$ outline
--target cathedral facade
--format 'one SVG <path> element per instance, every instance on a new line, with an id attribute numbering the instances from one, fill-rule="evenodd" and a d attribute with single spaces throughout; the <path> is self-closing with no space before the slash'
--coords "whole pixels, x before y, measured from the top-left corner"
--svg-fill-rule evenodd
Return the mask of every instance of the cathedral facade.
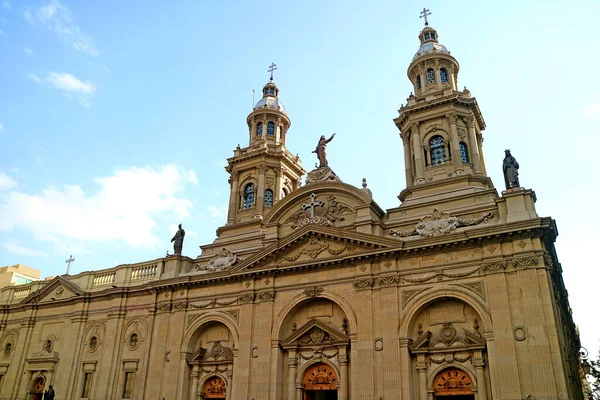
<path id="1" fill-rule="evenodd" d="M 394 120 L 403 143 L 406 187 L 399 195 L 401 206 L 387 210 L 379 208 L 366 184 L 358 188 L 342 182 L 326 162 L 327 137 L 322 138 L 316 151 L 321 165 L 306 176 L 299 159 L 286 148 L 286 139 L 291 123 L 272 78 L 263 88 L 263 95 L 247 118 L 249 146 L 235 149 L 226 169 L 230 176 L 230 200 L 226 224 L 217 230 L 217 238 L 195 259 L 179 254 L 144 262 L 1 289 L 0 296 L 0 399 L 41 400 L 42 392 L 53 384 L 58 399 L 271 400 L 447 400 L 583 399 L 579 369 L 579 341 L 571 315 L 554 244 L 557 234 L 555 221 L 536 214 L 534 191 L 518 186 L 515 167 L 500 195 L 488 177 L 482 147 L 485 122 L 474 96 L 457 88 L 458 62 L 438 40 L 438 32 L 427 24 L 419 35 L 421 44 L 407 72 L 414 89 Z"/>

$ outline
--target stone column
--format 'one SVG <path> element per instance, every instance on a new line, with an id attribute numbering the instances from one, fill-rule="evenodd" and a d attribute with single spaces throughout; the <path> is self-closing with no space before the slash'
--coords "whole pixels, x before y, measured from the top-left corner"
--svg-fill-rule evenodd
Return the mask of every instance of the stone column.
<path id="1" fill-rule="evenodd" d="M 482 175 L 482 171 L 480 153 L 479 145 L 476 137 L 475 128 L 475 122 L 474 117 L 470 117 L 465 120 L 468 128 L 469 149 L 473 166 L 474 171 L 476 175 Z"/>
<path id="2" fill-rule="evenodd" d="M 412 186 L 413 182 L 413 177 L 412 164 L 410 146 L 410 136 L 407 132 L 400 135 L 402 139 L 403 143 L 404 151 L 405 173 L 406 181 L 406 186 Z"/>
<path id="3" fill-rule="evenodd" d="M 199 367 L 198 365 L 194 365 L 191 372 L 190 377 L 192 381 L 190 396 L 190 400 L 197 400 L 198 395 L 199 373 Z"/>
<path id="4" fill-rule="evenodd" d="M 264 204 L 265 178 L 266 166 L 261 164 L 258 168 L 258 181 L 257 190 L 255 198 L 255 216 L 262 217 L 263 214 Z"/>
<path id="5" fill-rule="evenodd" d="M 412 368 L 411 363 L 411 358 L 410 354 L 409 347 L 412 343 L 412 339 L 408 338 L 399 338 L 400 354 L 400 372 L 399 376 L 401 387 L 401 399 L 411 399 L 411 378 L 412 380 L 411 371 Z"/>
<path id="6" fill-rule="evenodd" d="M 281 200 L 281 196 L 283 171 L 283 167 L 279 166 L 276 170 L 275 192 L 274 195 L 274 202 L 280 200 Z"/>
<path id="7" fill-rule="evenodd" d="M 450 114 L 445 116 L 449 119 L 450 127 L 450 131 L 452 151 L 452 158 L 453 166 L 455 170 L 455 175 L 463 175 L 464 173 L 462 163 L 462 159 L 460 151 L 460 143 L 458 135 L 457 122 L 457 118 L 456 114 Z"/>
<path id="8" fill-rule="evenodd" d="M 419 379 L 419 400 L 428 400 L 427 387 L 427 366 L 425 361 L 421 361 L 422 357 L 424 359 L 423 354 L 418 356 L 419 361 L 417 363 L 417 368 Z"/>
<path id="9" fill-rule="evenodd" d="M 484 360 L 481 356 L 481 354 L 477 354 L 478 358 L 475 358 L 473 363 L 476 369 L 477 388 L 478 392 L 477 400 L 487 400 L 487 388 L 486 384 L 484 364 Z"/>
<path id="10" fill-rule="evenodd" d="M 349 400 L 349 395 L 348 391 L 349 385 L 348 366 L 347 349 L 345 346 L 337 348 L 339 352 L 338 356 L 338 360 L 340 367 L 340 387 L 338 395 L 338 400 Z"/>
<path id="11" fill-rule="evenodd" d="M 413 145 L 413 152 L 415 159 L 415 170 L 416 168 L 415 184 L 420 184 L 425 183 L 424 174 L 424 166 L 423 153 L 421 143 L 421 136 L 419 130 L 419 122 L 414 122 L 411 127 L 412 131 L 411 137 L 413 137 L 412 141 Z"/>
<path id="12" fill-rule="evenodd" d="M 238 207 L 239 191 L 239 171 L 231 171 L 231 177 L 232 183 L 231 181 L 230 195 L 228 215 L 227 223 L 230 224 L 235 223 L 236 215 Z"/>
<path id="13" fill-rule="evenodd" d="M 249 141 L 251 144 L 253 140 L 256 135 L 257 123 L 253 117 L 251 121 L 250 132 L 250 141 Z"/>
<path id="14" fill-rule="evenodd" d="M 288 354 L 288 365 L 289 369 L 288 382 L 288 400 L 292 400 L 296 398 L 296 388 L 297 366 L 297 359 L 295 350 L 290 350 Z"/>
<path id="15" fill-rule="evenodd" d="M 227 391 L 226 396 L 226 400 L 231 400 L 232 398 L 232 393 L 231 388 L 232 386 L 233 372 L 231 368 L 227 371 L 226 376 L 227 380 L 226 385 Z"/>
<path id="16" fill-rule="evenodd" d="M 440 65 L 439 61 L 436 60 L 434 64 L 434 72 L 436 80 L 436 86 L 438 90 L 441 90 L 442 88 L 441 75 L 440 69 Z"/>

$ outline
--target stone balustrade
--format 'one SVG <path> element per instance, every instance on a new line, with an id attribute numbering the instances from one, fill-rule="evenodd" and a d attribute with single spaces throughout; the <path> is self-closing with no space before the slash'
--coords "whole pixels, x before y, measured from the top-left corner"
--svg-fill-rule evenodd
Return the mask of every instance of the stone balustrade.
<path id="1" fill-rule="evenodd" d="M 142 285 L 152 281 L 161 279 L 161 274 L 164 268 L 162 258 L 142 263 L 121 265 L 108 269 L 82 272 L 76 275 L 62 275 L 61 277 L 74 285 L 80 290 L 86 292 L 90 292 L 106 290 L 112 287 L 133 286 Z M 8 286 L 0 289 L 0 304 L 14 304 L 19 302 L 26 298 L 32 293 L 43 290 L 44 286 L 53 281 L 52 277 L 42 281 L 35 281 L 27 284 Z"/>

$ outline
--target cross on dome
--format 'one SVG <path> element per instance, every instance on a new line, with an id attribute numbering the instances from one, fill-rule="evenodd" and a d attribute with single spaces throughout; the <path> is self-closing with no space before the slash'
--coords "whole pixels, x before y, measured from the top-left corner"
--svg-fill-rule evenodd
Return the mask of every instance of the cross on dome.
<path id="1" fill-rule="evenodd" d="M 421 16 L 418 18 L 424 18 L 425 24 L 425 26 L 428 26 L 428 21 L 427 16 L 431 15 L 431 13 L 429 9 L 423 8 L 424 9 L 420 12 Z"/>
<path id="2" fill-rule="evenodd" d="M 273 74 L 274 70 L 277 70 L 277 66 L 273 61 L 269 67 L 268 72 L 270 72 L 270 81 L 273 81 Z"/>

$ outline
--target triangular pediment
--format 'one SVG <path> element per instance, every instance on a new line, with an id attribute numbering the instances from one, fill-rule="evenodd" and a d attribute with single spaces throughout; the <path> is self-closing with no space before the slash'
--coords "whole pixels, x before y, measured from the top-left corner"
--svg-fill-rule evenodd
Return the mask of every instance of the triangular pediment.
<path id="1" fill-rule="evenodd" d="M 315 319 L 311 319 L 306 323 L 294 332 L 286 339 L 281 343 L 282 347 L 289 348 L 323 346 L 336 346 L 350 343 L 349 342 L 349 338 L 346 334 L 327 324 Z"/>
<path id="2" fill-rule="evenodd" d="M 39 303 L 44 302 L 53 302 L 68 299 L 82 294 L 83 292 L 79 286 L 67 280 L 60 276 L 57 276 L 48 282 L 40 289 L 32 293 L 20 302 L 22 304 L 26 304 L 35 302 Z"/>
<path id="3" fill-rule="evenodd" d="M 342 259 L 353 259 L 371 252 L 376 252 L 388 248 L 400 248 L 402 244 L 395 240 L 351 231 L 322 226 L 306 226 L 269 246 L 260 252 L 238 264 L 230 271 L 234 272 L 251 269 L 255 270 L 277 268 L 283 268 L 305 264 L 315 264 L 333 262 Z"/>

